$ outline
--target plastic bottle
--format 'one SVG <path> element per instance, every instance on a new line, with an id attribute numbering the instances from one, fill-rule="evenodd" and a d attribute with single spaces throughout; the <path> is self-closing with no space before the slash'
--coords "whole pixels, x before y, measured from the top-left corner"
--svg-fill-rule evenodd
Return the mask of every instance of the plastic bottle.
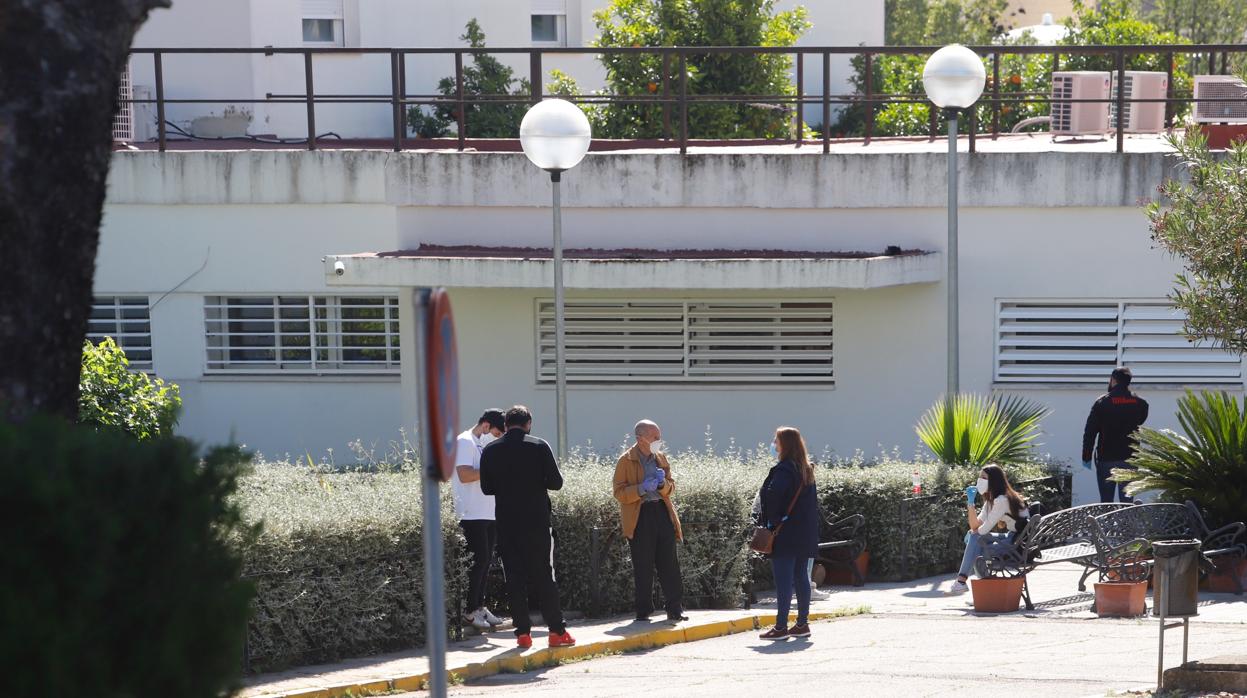
<path id="1" fill-rule="evenodd" d="M 919 495 L 921 492 L 921 477 L 919 471 L 915 470 L 912 474 L 912 491 L 914 495 Z"/>

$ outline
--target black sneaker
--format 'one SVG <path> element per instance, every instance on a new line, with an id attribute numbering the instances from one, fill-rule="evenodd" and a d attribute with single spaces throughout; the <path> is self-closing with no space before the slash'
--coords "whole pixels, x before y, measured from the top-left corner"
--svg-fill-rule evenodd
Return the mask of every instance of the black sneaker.
<path id="1" fill-rule="evenodd" d="M 677 622 L 688 621 L 689 617 L 685 615 L 681 611 L 681 613 L 672 614 L 668 614 L 667 619 L 668 621 L 673 623 Z"/>
<path id="2" fill-rule="evenodd" d="M 647 615 L 636 615 L 633 622 L 649 622 L 651 618 Z"/>
<path id="3" fill-rule="evenodd" d="M 788 636 L 793 637 L 809 637 L 811 634 L 808 624 L 797 624 L 788 630 Z"/>

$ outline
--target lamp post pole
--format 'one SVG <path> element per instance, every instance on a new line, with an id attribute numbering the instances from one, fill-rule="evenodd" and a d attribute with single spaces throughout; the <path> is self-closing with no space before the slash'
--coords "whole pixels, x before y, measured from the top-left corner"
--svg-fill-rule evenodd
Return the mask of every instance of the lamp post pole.
<path id="1" fill-rule="evenodd" d="M 958 172 L 957 161 L 958 109 L 948 109 L 947 201 L 947 241 L 946 245 L 947 265 L 947 378 L 944 429 L 946 447 L 950 453 L 956 453 L 952 446 L 955 437 L 953 415 L 955 397 L 959 391 L 959 300 L 958 255 Z"/>
<path id="2" fill-rule="evenodd" d="M 553 281 L 555 301 L 556 392 L 557 448 L 559 461 L 563 461 L 567 455 L 567 419 L 565 341 L 565 306 L 563 276 L 563 254 L 561 216 L 561 171 L 553 170 L 550 172 L 553 190 Z"/>

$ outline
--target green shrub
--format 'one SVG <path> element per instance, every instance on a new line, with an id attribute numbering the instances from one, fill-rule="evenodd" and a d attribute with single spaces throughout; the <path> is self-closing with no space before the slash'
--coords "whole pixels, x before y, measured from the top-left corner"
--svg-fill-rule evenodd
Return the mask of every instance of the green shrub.
<path id="1" fill-rule="evenodd" d="M 953 443 L 946 443 L 946 402 L 942 397 L 921 417 L 915 429 L 923 444 L 944 463 L 983 465 L 993 463 L 1019 462 L 1029 459 L 1043 418 L 1050 414 L 1050 410 L 1036 402 L 1018 396 L 1000 395 L 957 394 L 953 400 L 952 427 Z"/>
<path id="2" fill-rule="evenodd" d="M 236 449 L 213 449 L 201 462 L 192 444 L 176 437 L 138 441 L 117 432 L 98 431 L 39 416 L 19 425 L 0 422 L 0 506 L 10 524 L 0 527 L 4 575 L 0 601 L 0 654 L 6 661 L 6 695 L 131 697 L 161 695 L 215 698 L 234 686 L 240 673 L 245 624 L 251 596 L 249 585 L 238 580 L 241 564 L 236 543 L 251 536 L 230 497 L 245 459 Z"/>
<path id="3" fill-rule="evenodd" d="M 1247 521 L 1247 398 L 1242 402 L 1225 392 L 1204 391 L 1196 394 L 1188 390 L 1185 396 L 1178 400 L 1178 418 L 1183 434 L 1144 427 L 1137 433 L 1138 447 L 1129 462 L 1138 470 L 1117 469 L 1112 479 L 1128 483 L 1127 493 L 1132 496 L 1145 491 L 1158 491 L 1162 501 L 1181 502 L 1188 500 L 1196 502 L 1203 510 L 1211 527 L 1215 528 L 1234 522 Z"/>
<path id="4" fill-rule="evenodd" d="M 96 345 L 87 340 L 83 346 L 79 402 L 79 421 L 84 424 L 122 431 L 140 440 L 172 435 L 181 404 L 178 386 L 139 372 L 129 370 L 129 362 L 124 352 L 109 336 Z"/>

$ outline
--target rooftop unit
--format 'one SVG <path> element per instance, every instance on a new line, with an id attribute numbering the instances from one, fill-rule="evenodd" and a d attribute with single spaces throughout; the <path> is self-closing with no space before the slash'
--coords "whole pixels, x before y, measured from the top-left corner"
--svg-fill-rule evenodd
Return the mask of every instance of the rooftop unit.
<path id="1" fill-rule="evenodd" d="M 1193 121 L 1200 123 L 1247 123 L 1247 101 L 1218 101 L 1222 100 L 1247 100 L 1247 85 L 1239 77 L 1222 75 L 1199 75 L 1194 78 L 1195 113 Z"/>
<path id="2" fill-rule="evenodd" d="M 1110 73 L 1106 71 L 1061 71 L 1052 73 L 1051 133 L 1055 136 L 1073 136 L 1103 134 L 1109 130 Z M 1101 102 L 1075 102 L 1066 100 L 1105 100 Z"/>
<path id="3" fill-rule="evenodd" d="M 1168 77 L 1165 72 L 1153 71 L 1124 71 L 1124 102 L 1120 128 L 1124 128 L 1127 133 L 1157 133 L 1165 130 L 1166 104 L 1162 101 L 1147 101 L 1137 102 L 1132 100 L 1164 100 L 1168 93 Z M 1112 129 L 1116 130 L 1119 126 L 1117 107 L 1118 87 L 1115 73 L 1113 79 L 1113 102 L 1110 106 L 1110 122 Z"/>

